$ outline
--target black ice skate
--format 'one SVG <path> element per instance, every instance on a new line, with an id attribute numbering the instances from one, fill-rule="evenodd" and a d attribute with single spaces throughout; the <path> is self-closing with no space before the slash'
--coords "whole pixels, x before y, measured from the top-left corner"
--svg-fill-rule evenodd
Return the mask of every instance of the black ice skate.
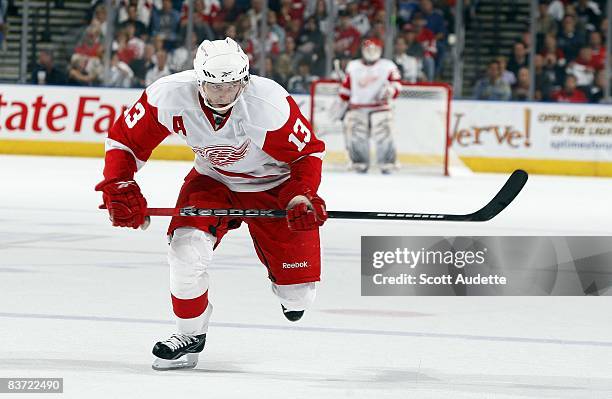
<path id="1" fill-rule="evenodd" d="M 300 320 L 304 313 L 304 311 L 303 310 L 299 311 L 292 311 L 288 310 L 282 305 L 281 305 L 283 312 L 284 316 L 290 321 L 294 322 Z"/>
<path id="2" fill-rule="evenodd" d="M 186 368 L 194 368 L 197 364 L 198 360 L 198 356 L 205 346 L 206 334 L 196 335 L 173 334 L 169 339 L 156 343 L 152 351 L 155 357 L 152 368 L 156 370 L 166 370 Z"/>

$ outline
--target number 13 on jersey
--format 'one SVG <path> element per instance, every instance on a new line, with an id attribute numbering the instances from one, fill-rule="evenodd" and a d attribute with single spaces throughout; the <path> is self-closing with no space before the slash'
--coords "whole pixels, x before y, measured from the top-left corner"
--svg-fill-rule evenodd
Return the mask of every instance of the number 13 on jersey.
<path id="1" fill-rule="evenodd" d="M 294 144 L 298 149 L 298 151 L 302 151 L 311 138 L 311 132 L 309 128 L 304 124 L 300 118 L 297 118 L 294 124 L 293 128 L 293 132 L 288 137 L 288 141 Z M 303 136 L 303 140 L 300 140 L 299 136 Z"/>
<path id="2" fill-rule="evenodd" d="M 130 110 L 126 110 L 125 115 L 125 120 L 126 124 L 130 129 L 134 127 L 139 120 L 145 115 L 145 109 L 143 105 L 138 101 Z"/>

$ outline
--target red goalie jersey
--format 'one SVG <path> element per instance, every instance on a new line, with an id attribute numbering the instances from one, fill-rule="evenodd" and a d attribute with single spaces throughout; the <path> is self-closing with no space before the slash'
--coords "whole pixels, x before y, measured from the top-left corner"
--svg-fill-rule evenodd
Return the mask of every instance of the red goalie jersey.
<path id="1" fill-rule="evenodd" d="M 209 176 L 237 192 L 258 192 L 268 190 L 279 185 L 290 178 L 303 184 L 314 193 L 320 184 L 321 165 L 325 147 L 323 142 L 316 138 L 307 119 L 302 115 L 295 101 L 282 87 L 273 81 L 259 76 L 251 75 L 250 82 L 230 112 L 223 116 L 215 114 L 205 106 L 199 94 L 195 72 L 190 70 L 162 78 L 147 88 L 141 97 L 124 116 L 118 119 L 110 130 L 106 143 L 106 162 L 104 173 L 106 179 L 132 179 L 134 174 L 149 158 L 153 150 L 170 134 L 179 134 L 195 153 L 195 169 L 201 174 Z"/>

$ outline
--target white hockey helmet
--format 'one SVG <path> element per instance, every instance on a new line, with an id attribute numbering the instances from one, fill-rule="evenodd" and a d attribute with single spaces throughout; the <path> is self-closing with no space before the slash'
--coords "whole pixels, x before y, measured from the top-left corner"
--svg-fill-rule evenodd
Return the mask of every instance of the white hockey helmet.
<path id="1" fill-rule="evenodd" d="M 208 40 L 203 41 L 198 47 L 194 61 L 194 68 L 197 78 L 198 88 L 206 105 L 212 109 L 218 111 L 224 111 L 232 107 L 238 100 L 249 80 L 249 59 L 240 46 L 240 45 L 230 38 L 212 41 Z M 240 88 L 235 97 L 230 103 L 218 108 L 211 105 L 204 89 L 204 83 L 217 84 L 231 83 L 232 82 L 240 82 Z"/>
<path id="2" fill-rule="evenodd" d="M 383 44 L 381 40 L 377 38 L 370 38 L 364 40 L 361 47 L 362 55 L 365 61 L 369 63 L 375 62 L 381 58 L 383 49 Z"/>

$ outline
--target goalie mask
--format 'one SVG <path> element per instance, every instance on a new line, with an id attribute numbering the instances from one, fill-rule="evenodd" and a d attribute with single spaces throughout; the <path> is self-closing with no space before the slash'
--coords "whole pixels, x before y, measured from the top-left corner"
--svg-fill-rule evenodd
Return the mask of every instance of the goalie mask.
<path id="1" fill-rule="evenodd" d="M 247 84 L 249 80 L 249 59 L 238 44 L 231 37 L 224 40 L 204 41 L 198 47 L 194 61 L 194 69 L 197 77 L 198 89 L 206 106 L 218 112 L 224 112 L 235 105 Z"/>
<path id="2" fill-rule="evenodd" d="M 381 58 L 382 54 L 383 46 L 382 42 L 376 38 L 372 38 L 370 39 L 366 39 L 363 43 L 361 49 L 364 60 L 369 63 L 373 63 L 377 61 Z"/>

